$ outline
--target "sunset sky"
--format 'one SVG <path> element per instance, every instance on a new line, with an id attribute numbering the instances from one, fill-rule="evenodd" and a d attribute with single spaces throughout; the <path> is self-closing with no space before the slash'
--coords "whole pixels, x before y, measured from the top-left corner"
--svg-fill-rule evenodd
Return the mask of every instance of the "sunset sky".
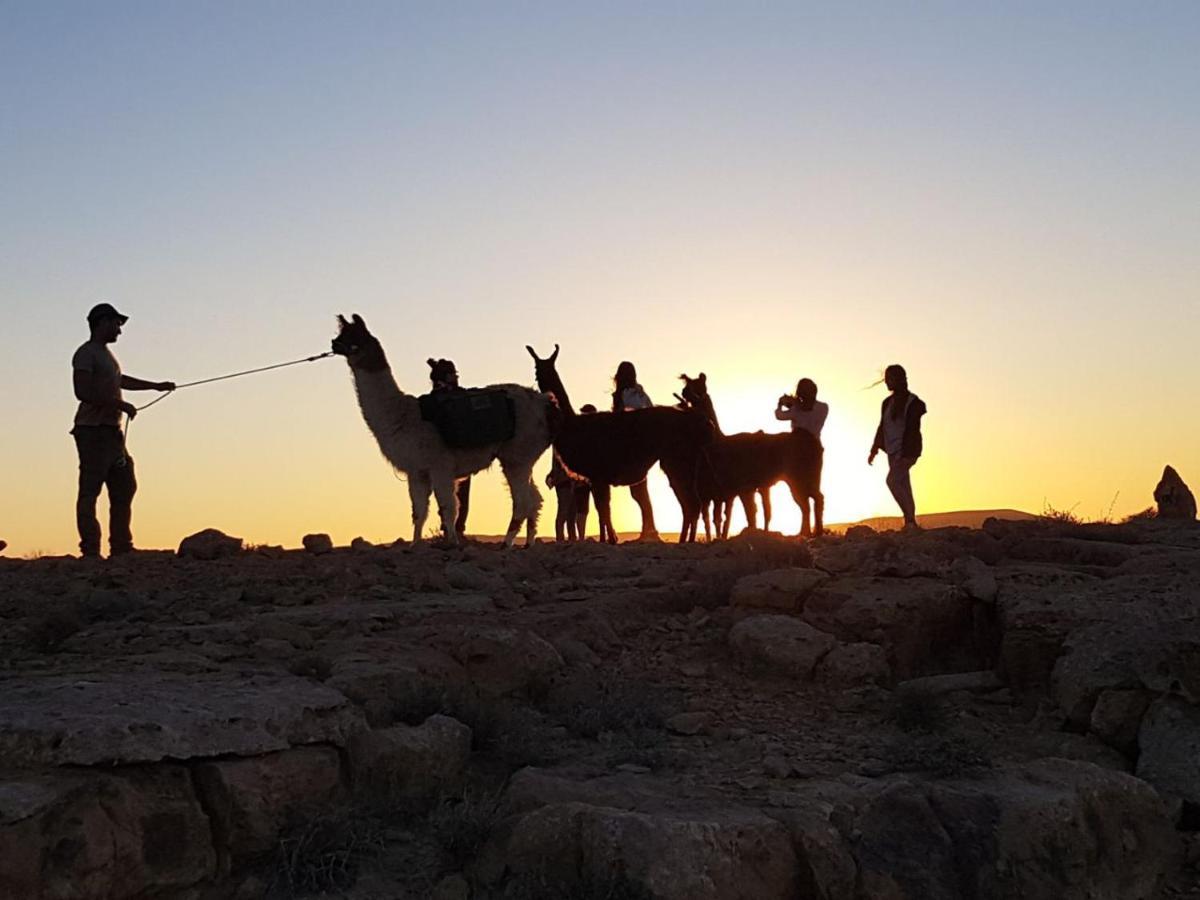
<path id="1" fill-rule="evenodd" d="M 132 317 L 115 351 L 128 375 L 183 382 L 328 350 L 336 313 L 360 313 L 383 343 L 401 387 L 423 393 L 429 355 L 454 358 L 466 384 L 534 380 L 526 342 L 544 353 L 561 344 L 560 372 L 576 403 L 606 404 L 617 362 L 631 359 L 654 400 L 669 403 L 680 372 L 706 372 L 725 431 L 775 429 L 774 400 L 809 375 L 832 408 L 825 435 L 828 521 L 897 513 L 883 480 L 887 465 L 865 465 L 884 387 L 869 388 L 889 362 L 902 362 L 928 408 L 925 456 L 913 472 L 919 512 L 998 507 L 1072 509 L 1086 519 L 1144 509 L 1165 463 L 1200 490 L 1197 348 L 1200 324 L 1200 3 L 911 3 L 20 2 L 0 0 L 0 307 L 3 313 L 0 533 L 11 555 L 76 551 L 70 355 L 87 338 L 86 309 L 104 299 Z M 381 458 L 359 414 L 345 361 L 331 360 L 179 392 L 136 419 L 129 438 L 140 476 L 133 531 L 139 547 L 175 547 L 182 536 L 212 526 L 254 542 L 295 546 L 306 532 L 328 531 L 337 543 L 410 537 L 408 490 Z M 477 477 L 470 531 L 503 532 L 510 506 L 499 469 Z M 679 510 L 656 468 L 653 489 L 660 528 L 678 528 Z M 618 528 L 637 528 L 637 509 L 623 488 L 615 493 Z M 775 523 L 794 532 L 799 512 L 779 495 Z M 542 534 L 553 533 L 553 496 L 545 490 Z"/>

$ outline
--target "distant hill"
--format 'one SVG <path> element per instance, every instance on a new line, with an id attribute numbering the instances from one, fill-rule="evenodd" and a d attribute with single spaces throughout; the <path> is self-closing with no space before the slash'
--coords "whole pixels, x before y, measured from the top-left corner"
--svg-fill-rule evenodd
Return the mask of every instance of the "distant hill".
<path id="1" fill-rule="evenodd" d="M 956 527 L 980 528 L 986 519 L 991 518 L 1022 521 L 1037 519 L 1036 515 L 1013 509 L 994 509 L 990 510 L 970 510 L 923 514 L 918 514 L 918 523 L 925 528 Z M 831 530 L 842 531 L 854 525 L 866 525 L 878 531 L 899 530 L 903 524 L 902 516 L 878 517 L 865 519 L 858 522 L 836 524 L 828 526 Z"/>
<path id="2" fill-rule="evenodd" d="M 970 510 L 923 514 L 918 515 L 919 524 L 925 528 L 956 527 L 981 528 L 984 521 L 989 518 L 1021 521 L 1037 519 L 1036 515 L 1013 509 L 994 509 L 990 510 Z M 869 518 L 856 522 L 827 524 L 826 528 L 831 532 L 840 533 L 855 525 L 866 525 L 878 531 L 899 530 L 903 524 L 902 516 Z M 502 541 L 503 535 L 470 535 L 473 539 L 488 542 Z M 617 534 L 622 542 L 634 540 L 638 537 L 638 532 L 621 532 Z M 662 532 L 665 541 L 674 542 L 678 540 L 678 534 L 670 532 Z M 552 530 L 547 537 L 546 532 L 540 535 L 540 539 L 554 539 Z M 522 535 L 518 543 L 524 543 Z"/>

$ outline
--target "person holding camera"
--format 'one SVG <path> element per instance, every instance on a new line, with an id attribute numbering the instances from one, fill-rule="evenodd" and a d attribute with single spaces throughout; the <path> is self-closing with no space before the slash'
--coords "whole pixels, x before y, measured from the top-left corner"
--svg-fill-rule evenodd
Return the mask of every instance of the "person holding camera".
<path id="1" fill-rule="evenodd" d="M 807 431 L 819 440 L 828 414 L 828 404 L 817 400 L 817 386 L 810 378 L 801 378 L 797 384 L 795 395 L 784 395 L 779 398 L 775 412 L 776 419 L 782 421 L 791 421 L 791 431 Z"/>

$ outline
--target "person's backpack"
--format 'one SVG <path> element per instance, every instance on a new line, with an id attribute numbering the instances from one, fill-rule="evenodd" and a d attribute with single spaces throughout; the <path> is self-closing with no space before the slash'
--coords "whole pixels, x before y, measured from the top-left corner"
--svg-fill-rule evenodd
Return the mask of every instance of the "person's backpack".
<path id="1" fill-rule="evenodd" d="M 418 397 L 423 419 L 434 424 L 448 447 L 460 449 L 477 447 L 510 440 L 515 432 L 515 412 L 513 402 L 504 390 L 483 388 L 440 391 Z"/>

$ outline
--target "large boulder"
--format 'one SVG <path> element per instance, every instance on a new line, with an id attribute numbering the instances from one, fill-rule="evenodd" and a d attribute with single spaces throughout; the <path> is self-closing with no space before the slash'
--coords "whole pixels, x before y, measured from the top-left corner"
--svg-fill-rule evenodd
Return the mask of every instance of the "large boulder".
<path id="1" fill-rule="evenodd" d="M 314 554 L 324 554 L 333 551 L 333 544 L 331 536 L 325 533 L 311 533 L 303 536 L 302 541 L 303 548 L 306 552 Z"/>
<path id="2" fill-rule="evenodd" d="M 1158 788 L 1160 792 L 1194 805 L 1200 805 L 1200 708 L 1176 699 L 1162 698 L 1153 703 L 1142 718 L 1138 738 L 1139 751 L 1136 775 Z"/>
<path id="3" fill-rule="evenodd" d="M 0 782 L 0 896 L 25 900 L 58 900 L 62 898 L 91 898 L 191 896 L 188 889 L 213 877 L 217 863 L 209 820 L 196 798 L 189 770 L 181 766 L 165 765 L 116 771 L 41 775 Z"/>
<path id="4" fill-rule="evenodd" d="M 1178 862 L 1179 842 L 1163 801 L 1150 786 L 1133 777 L 1085 763 L 1045 760 L 972 778 L 933 782 L 898 776 L 851 786 L 843 783 L 810 784 L 792 799 L 797 809 L 779 813 L 791 829 L 808 892 L 802 895 L 837 900 L 874 897 L 917 900 L 1061 898 L 1079 900 L 1101 897 L 1144 900 L 1158 896 Z M 853 858 L 857 887 L 853 890 L 847 857 Z"/>
<path id="5" fill-rule="evenodd" d="M 730 631 L 729 644 L 733 653 L 751 665 L 776 673 L 802 679 L 810 678 L 815 668 L 822 658 L 833 649 L 837 642 L 834 637 L 796 618 L 780 615 L 761 615 L 747 618 L 736 624 Z"/>
<path id="6" fill-rule="evenodd" d="M 1191 521 L 1196 519 L 1197 507 L 1195 497 L 1174 468 L 1168 465 L 1164 469 L 1162 477 L 1154 491 L 1158 518 Z"/>
<path id="7" fill-rule="evenodd" d="M 531 631 L 485 627 L 470 631 L 452 651 L 466 670 L 467 677 L 483 692 L 498 696 L 522 691 L 531 686 L 545 681 L 564 666 L 564 661 L 554 646 Z"/>
<path id="8" fill-rule="evenodd" d="M 675 786 L 650 777 L 608 776 L 582 781 L 531 771 L 514 777 L 504 808 L 511 814 L 508 826 L 499 833 L 484 856 L 487 878 L 552 886 L 567 895 L 573 888 L 624 883 L 635 891 L 666 900 L 781 900 L 798 896 L 798 872 L 788 828 L 758 811 L 734 805 L 698 790 L 682 796 Z"/>
<path id="9" fill-rule="evenodd" d="M 1104 691 L 1143 690 L 1159 694 L 1175 694 L 1193 703 L 1200 702 L 1200 627 L 1192 623 L 1166 622 L 1135 623 L 1100 623 L 1074 632 L 1067 640 L 1064 653 L 1055 665 L 1051 681 L 1053 693 L 1060 707 L 1074 725 L 1082 727 L 1090 723 L 1097 700 Z"/>
<path id="10" fill-rule="evenodd" d="M 821 584 L 806 600 L 802 617 L 809 624 L 846 642 L 868 642 L 884 647 L 897 677 L 905 678 L 928 673 L 977 668 L 977 661 L 985 652 L 977 627 L 975 604 L 959 587 L 929 578 L 903 578 L 847 577 Z"/>
<path id="11" fill-rule="evenodd" d="M 254 755 L 285 749 L 293 745 L 323 742 L 343 746 L 350 734 L 364 726 L 361 714 L 341 693 L 305 678 L 289 676 L 172 676 L 131 673 L 81 678 L 63 676 L 25 681 L 10 680 L 0 694 L 0 755 L 9 765 L 95 765 L 234 755 Z"/>
<path id="12" fill-rule="evenodd" d="M 386 798 L 428 798 L 444 791 L 450 791 L 459 786 L 471 752 L 472 731 L 469 727 L 455 719 L 442 715 L 434 715 L 418 726 L 397 725 L 390 728 L 361 732 L 353 737 L 348 747 L 352 776 L 356 785 Z"/>
<path id="13" fill-rule="evenodd" d="M 197 785 L 218 835 L 223 839 L 222 854 L 237 860 L 263 855 L 278 848 L 281 834 L 291 829 L 301 828 L 331 811 L 345 798 L 338 752 L 331 747 L 307 747 L 245 759 L 224 760 L 199 764 L 195 770 Z"/>
<path id="14" fill-rule="evenodd" d="M 243 548 L 243 539 L 227 535 L 216 529 L 210 528 L 186 537 L 182 540 L 177 551 L 178 556 L 204 560 L 213 560 L 237 555 Z"/>
<path id="15" fill-rule="evenodd" d="M 829 577 L 825 572 L 810 568 L 790 568 L 765 572 L 741 578 L 734 584 L 730 599 L 731 604 L 736 607 L 772 609 L 797 613 L 802 607 L 804 600 L 814 588 Z"/>
<path id="16" fill-rule="evenodd" d="M 886 652 L 879 645 L 863 642 L 836 645 L 817 665 L 815 676 L 818 681 L 839 687 L 849 687 L 875 683 L 885 684 L 891 681 L 891 671 Z"/>

